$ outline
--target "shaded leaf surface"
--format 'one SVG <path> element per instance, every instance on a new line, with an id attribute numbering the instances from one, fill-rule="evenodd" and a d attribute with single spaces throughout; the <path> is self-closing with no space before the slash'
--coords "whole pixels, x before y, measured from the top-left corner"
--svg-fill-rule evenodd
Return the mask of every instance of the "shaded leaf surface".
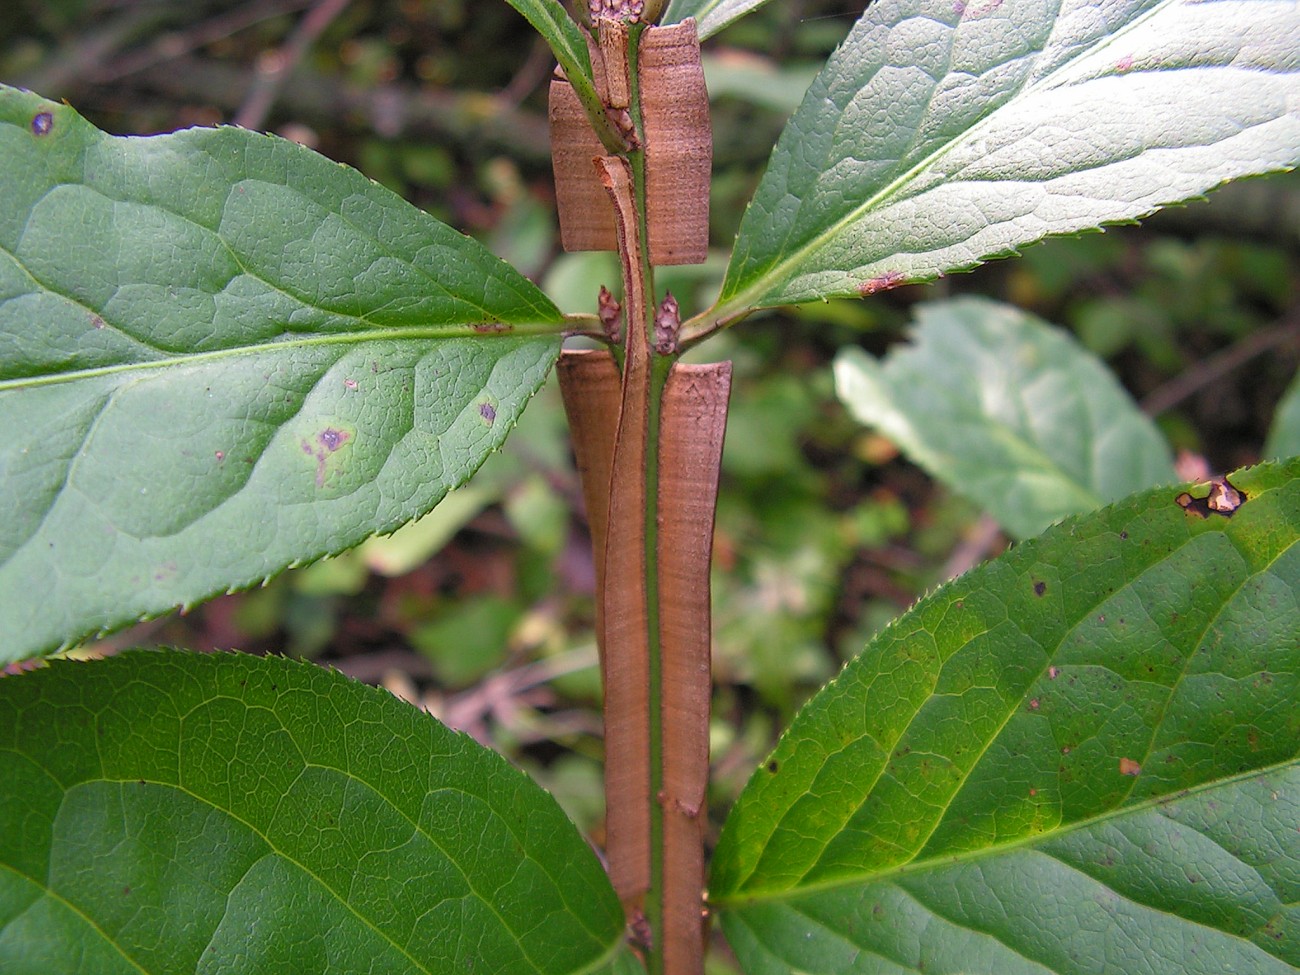
<path id="1" fill-rule="evenodd" d="M 314 666 L 275 658 L 146 651 L 90 663 L 54 662 L 49 668 L 0 681 L 0 971 L 16 973 L 521 972 L 613 971 L 623 926 L 621 909 L 595 857 L 552 799 L 497 755 L 389 695 Z"/>
<path id="2" fill-rule="evenodd" d="M 1172 488 L 1152 491 L 1049 530 L 925 599 L 879 637 L 802 711 L 767 763 L 756 772 L 727 821 L 716 852 L 710 895 L 747 972 L 996 973 L 1270 973 L 1299 971 L 1300 822 L 1300 629 L 1296 626 L 1300 570 L 1300 462 L 1256 467 L 1231 477 L 1248 498 L 1231 518 L 1183 512 Z"/>
<path id="3" fill-rule="evenodd" d="M 1138 217 L 1239 176 L 1282 168 L 1300 158 L 1300 56 L 1294 39 L 1300 31 L 1300 6 L 1263 0 L 1132 0 L 1104 5 L 932 0 L 884 0 L 871 6 L 813 85 L 783 135 L 741 227 L 716 316 L 724 319 L 754 307 L 875 291 L 965 268 L 1047 236 Z"/>
<path id="4" fill-rule="evenodd" d="M 1264 447 L 1264 457 L 1274 459 L 1300 455 L 1300 375 L 1296 376 L 1285 392 L 1277 407 Z"/>
<path id="5" fill-rule="evenodd" d="M 973 298 L 921 306 L 912 344 L 892 351 L 880 362 L 854 348 L 840 352 L 835 367 L 838 394 L 856 418 L 889 436 L 907 456 L 945 484 L 983 507 L 1013 536 L 1027 538 L 1067 515 L 1085 512 L 1148 487 L 1175 481 L 1172 456 L 1165 440 L 1105 367 L 1066 333 L 1012 307 Z"/>
<path id="6" fill-rule="evenodd" d="M 539 290 L 481 247 L 361 176 L 294 144 L 234 128 L 198 129 L 155 138 L 114 138 L 97 131 L 68 108 L 23 91 L 0 90 L 0 372 L 0 510 L 0 660 L 14 659 L 263 579 L 290 565 L 337 552 L 421 515 L 477 468 L 500 442 L 558 354 L 562 316 Z"/>

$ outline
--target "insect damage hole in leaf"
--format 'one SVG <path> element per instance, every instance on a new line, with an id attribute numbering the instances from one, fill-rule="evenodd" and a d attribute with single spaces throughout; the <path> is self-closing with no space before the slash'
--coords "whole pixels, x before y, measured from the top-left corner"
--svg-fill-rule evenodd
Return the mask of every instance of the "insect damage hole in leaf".
<path id="1" fill-rule="evenodd" d="M 1211 479 L 1209 493 L 1203 498 L 1197 498 L 1189 492 L 1181 492 L 1175 499 L 1176 503 L 1187 512 L 1201 518 L 1206 518 L 1213 514 L 1230 517 L 1248 500 L 1248 496 L 1242 491 L 1231 485 L 1226 477 Z"/>

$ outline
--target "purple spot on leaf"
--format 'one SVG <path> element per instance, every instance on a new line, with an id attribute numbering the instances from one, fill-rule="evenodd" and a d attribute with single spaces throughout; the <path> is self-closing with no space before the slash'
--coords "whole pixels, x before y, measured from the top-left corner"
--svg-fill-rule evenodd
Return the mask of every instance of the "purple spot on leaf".
<path id="1" fill-rule="evenodd" d="M 482 418 L 489 424 L 493 423 L 496 417 L 496 411 L 495 407 L 488 403 L 482 403 L 479 407 L 479 411 Z"/>
<path id="2" fill-rule="evenodd" d="M 43 136 L 49 133 L 53 127 L 53 116 L 51 112 L 45 111 L 35 115 L 32 121 L 31 125 L 33 133 L 38 136 Z"/>
<path id="3" fill-rule="evenodd" d="M 337 450 L 347 442 L 349 436 L 346 432 L 332 428 L 326 428 L 317 435 L 317 439 L 320 444 L 328 450 L 332 452 Z"/>

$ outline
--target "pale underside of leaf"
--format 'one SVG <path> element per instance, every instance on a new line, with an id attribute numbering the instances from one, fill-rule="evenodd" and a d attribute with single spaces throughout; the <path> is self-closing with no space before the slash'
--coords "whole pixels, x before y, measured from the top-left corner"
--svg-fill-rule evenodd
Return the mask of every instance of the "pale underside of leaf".
<path id="1" fill-rule="evenodd" d="M 671 0 L 665 12 L 661 22 L 665 24 L 676 23 L 691 17 L 696 18 L 698 35 L 702 40 L 713 35 L 741 17 L 766 4 L 770 0 Z"/>
<path id="2" fill-rule="evenodd" d="M 1296 905 L 1300 900 L 1300 726 L 1293 703 L 1300 691 L 1300 460 L 1233 474 L 1248 500 L 1231 516 L 1199 517 L 1177 505 L 1175 488 L 1160 489 L 1056 527 L 925 599 L 880 637 L 804 710 L 745 790 L 725 825 L 715 858 L 711 896 L 748 971 L 957 973 L 1294 972 L 1300 968 Z"/>
<path id="3" fill-rule="evenodd" d="M 502 439 L 558 354 L 564 319 L 539 290 L 486 250 L 353 171 L 282 140 L 228 127 L 152 138 L 114 138 L 97 131 L 68 108 L 25 92 L 0 88 L 0 152 L 8 167 L 0 177 L 0 421 L 8 432 L 0 451 L 0 660 L 11 660 L 262 580 L 286 567 L 337 552 L 419 516 L 476 469 Z"/>
<path id="4" fill-rule="evenodd" d="M 1168 444 L 1099 361 L 1061 331 L 1012 307 L 974 299 L 921 306 L 912 344 L 893 351 L 881 362 L 853 349 L 841 351 L 835 366 L 838 395 L 858 419 L 883 432 L 928 473 L 990 512 L 1014 537 L 1030 537 L 1066 515 L 1082 513 L 1143 489 L 1176 480 Z"/>
<path id="5" fill-rule="evenodd" d="M 214 972 L 427 973 L 456 971 L 570 974 L 614 970 L 623 927 L 621 911 L 597 860 L 552 799 L 497 755 L 386 694 L 310 665 L 276 658 L 130 652 L 92 665 L 61 662 L 0 685 L 0 891 L 0 968 L 6 972 Z"/>
<path id="6" fill-rule="evenodd" d="M 812 87 L 784 134 L 743 222 L 714 319 L 729 319 L 751 308 L 844 295 L 861 295 L 975 266 L 1047 236 L 1132 220 L 1241 176 L 1286 168 L 1300 159 L 1300 54 L 1293 40 L 1300 30 L 1300 6 L 1274 0 L 1147 0 L 1110 4 L 1044 4 L 1026 0 L 953 4 L 945 0 L 884 0 L 871 6 Z"/>

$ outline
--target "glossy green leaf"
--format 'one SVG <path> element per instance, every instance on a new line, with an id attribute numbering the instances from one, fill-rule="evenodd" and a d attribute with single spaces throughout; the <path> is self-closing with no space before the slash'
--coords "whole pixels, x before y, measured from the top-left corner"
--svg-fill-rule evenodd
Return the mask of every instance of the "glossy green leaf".
<path id="1" fill-rule="evenodd" d="M 1173 488 L 1157 489 L 1050 529 L 926 598 L 876 639 L 806 706 L 733 808 L 716 851 L 710 897 L 747 972 L 1009 975 L 1292 973 L 1300 970 L 1300 635 L 1300 461 L 1256 467 L 1231 476 L 1246 501 L 1230 515 L 1184 511 Z"/>
<path id="2" fill-rule="evenodd" d="M 1287 389 L 1278 405 L 1265 443 L 1264 454 L 1266 458 L 1280 458 L 1300 455 L 1300 373 Z"/>
<path id="3" fill-rule="evenodd" d="M 885 434 L 912 460 L 945 484 L 985 508 L 1013 537 L 1030 537 L 1067 515 L 1085 512 L 1143 489 L 1176 480 L 1171 453 L 1165 440 L 1103 365 L 1067 334 L 1013 307 L 975 298 L 921 306 L 911 345 L 893 350 L 881 362 L 854 348 L 842 351 L 834 364 L 838 394 L 856 418 Z"/>
<path id="4" fill-rule="evenodd" d="M 711 36 L 741 17 L 766 4 L 770 0 L 671 0 L 660 22 L 666 24 L 676 23 L 691 17 L 696 18 L 698 35 L 702 39 Z"/>
<path id="5" fill-rule="evenodd" d="M 340 551 L 420 516 L 496 449 L 557 356 L 563 317 L 538 289 L 484 249 L 360 175 L 294 144 L 235 128 L 197 129 L 153 138 L 115 138 L 97 131 L 67 107 L 26 92 L 0 88 L 0 345 L 0 587 L 0 661 L 12 660 L 264 579 L 286 567 Z"/>
<path id="6" fill-rule="evenodd" d="M 623 932 L 622 910 L 596 858 L 553 800 L 499 756 L 387 694 L 306 663 L 238 655 L 140 652 L 89 663 L 55 661 L 47 668 L 0 681 L 0 971 L 7 973 L 317 973 L 566 973 L 612 971 Z"/>
<path id="7" fill-rule="evenodd" d="M 1129 0 L 1108 4 L 1045 4 L 1030 0 L 881 0 L 871 6 L 812 86 L 779 142 L 742 225 L 714 319 L 730 319 L 752 308 L 863 294 L 977 265 L 1044 237 L 1136 218 L 1240 176 L 1285 168 L 1300 159 L 1300 5 L 1272 0 Z"/>

